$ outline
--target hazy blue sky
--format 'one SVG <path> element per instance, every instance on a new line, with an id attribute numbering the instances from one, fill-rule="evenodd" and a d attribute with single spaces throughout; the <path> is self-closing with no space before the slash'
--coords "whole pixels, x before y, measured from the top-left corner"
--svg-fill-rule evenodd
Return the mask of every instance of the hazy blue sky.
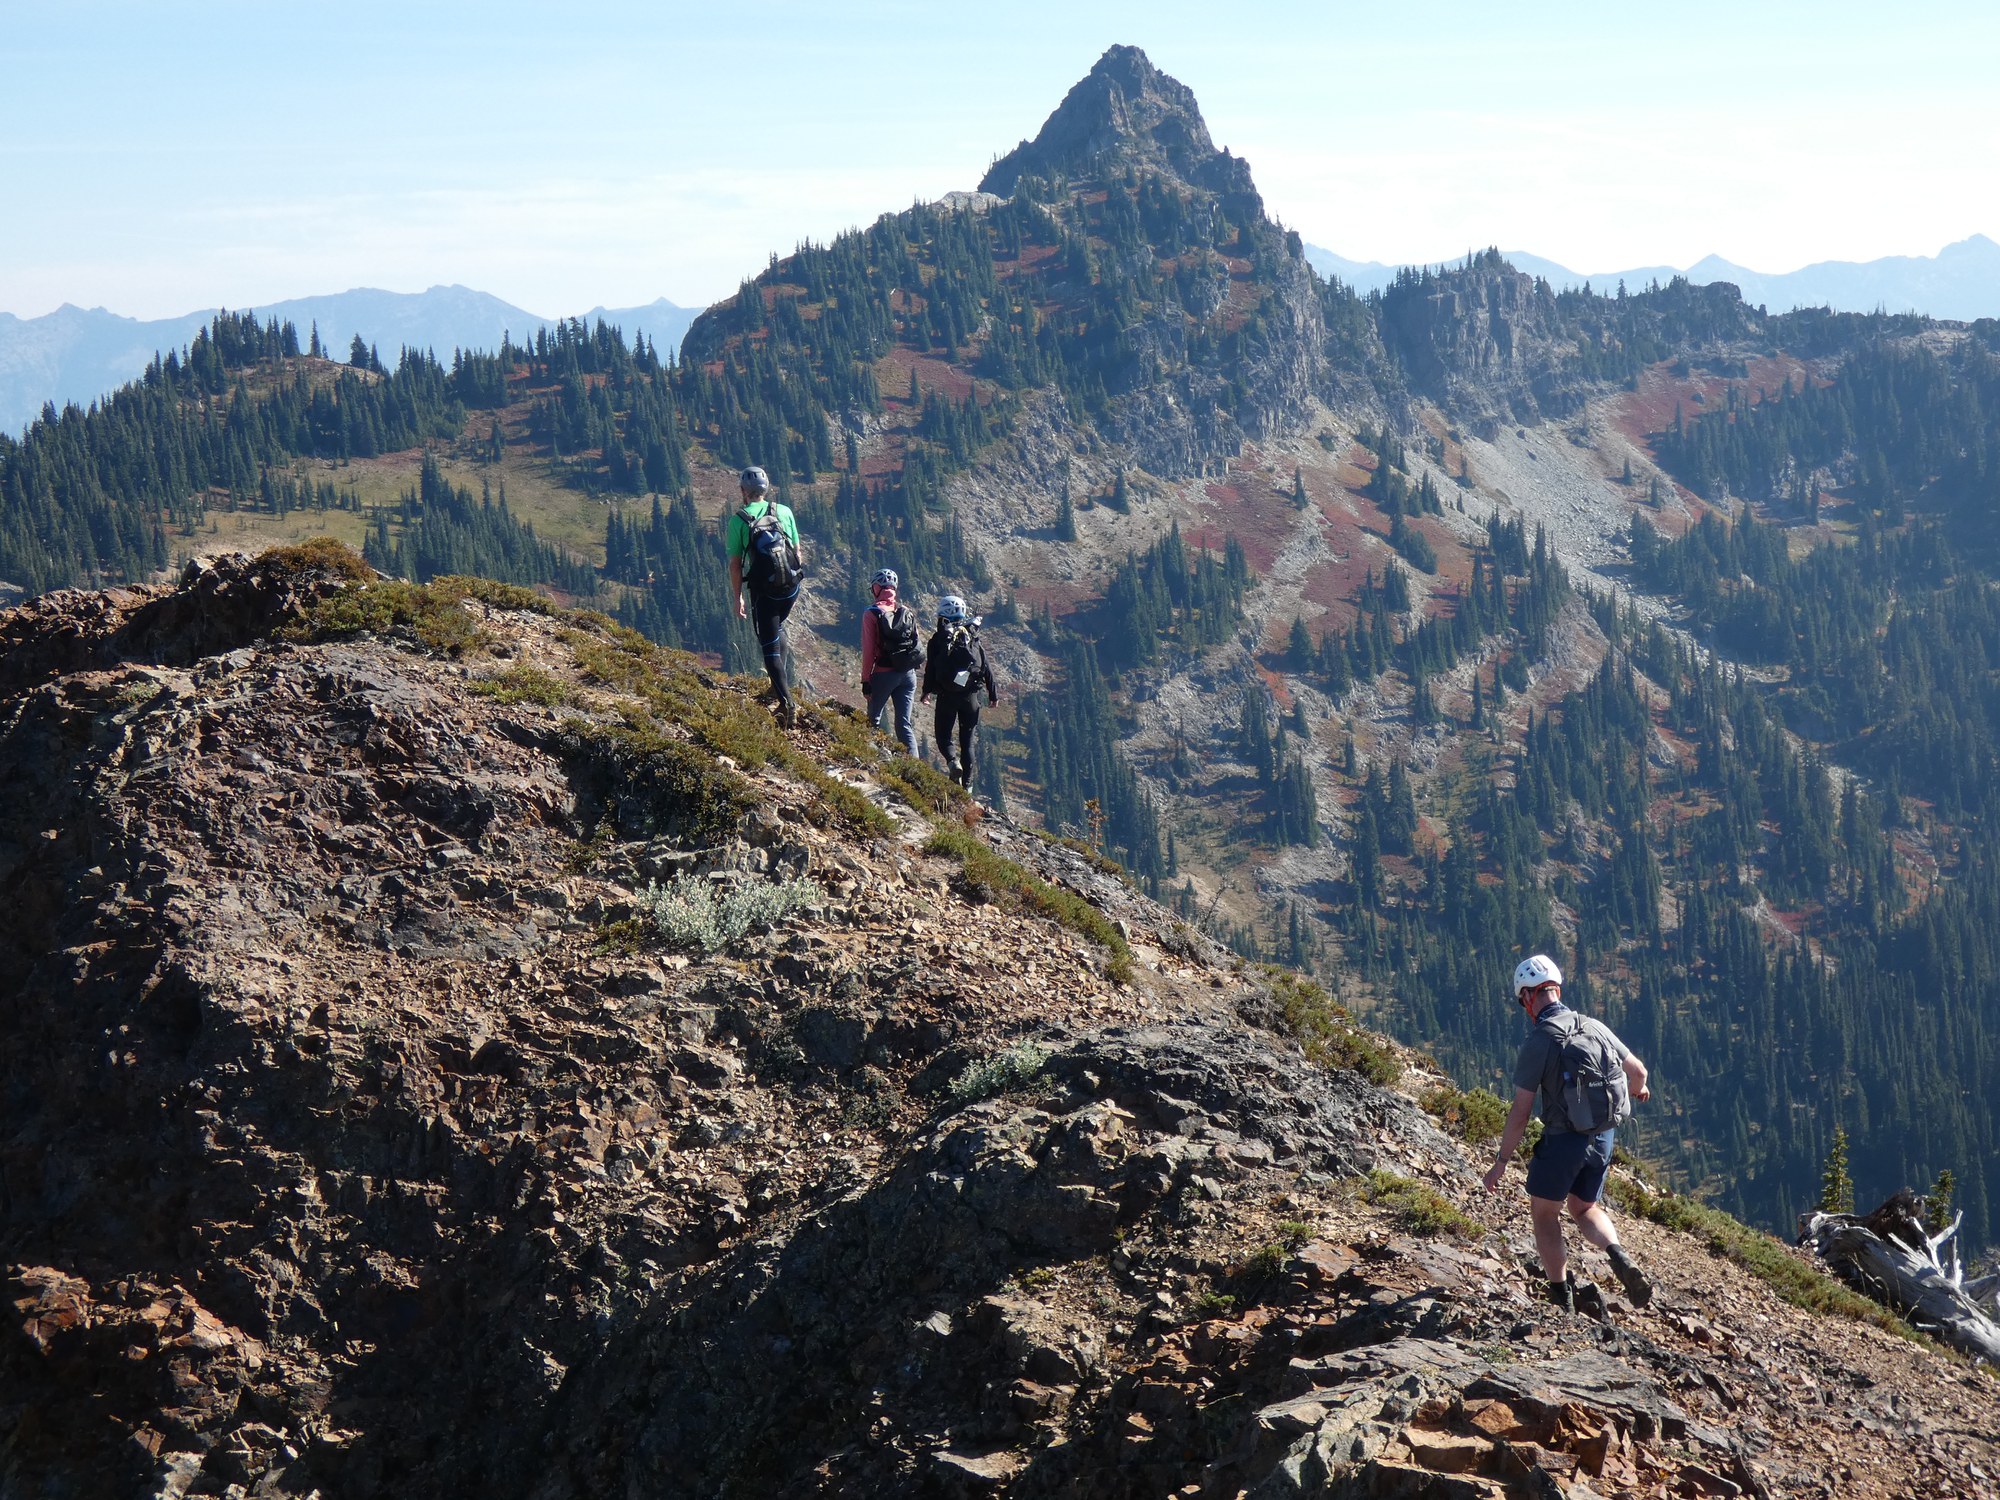
<path id="1" fill-rule="evenodd" d="M 1935 249 L 1976 230 L 2000 237 L 2000 7 L 1984 4 L 1708 3 L 1651 6 L 1461 3 L 1001 4 L 548 4 L 122 0 L 0 1 L 0 310 L 33 316 L 68 300 L 145 317 L 372 285 L 404 290 L 461 281 L 546 315 L 667 298 L 697 304 L 725 294 L 772 253 L 977 180 L 992 157 L 1031 133 L 1109 43 L 1133 42 L 1194 89 L 1217 141 L 1248 157 L 1271 210 L 1314 242 L 1356 259 L 1441 259 L 1487 243 L 1535 251 L 1585 271 L 1720 255 L 1760 270 Z"/>

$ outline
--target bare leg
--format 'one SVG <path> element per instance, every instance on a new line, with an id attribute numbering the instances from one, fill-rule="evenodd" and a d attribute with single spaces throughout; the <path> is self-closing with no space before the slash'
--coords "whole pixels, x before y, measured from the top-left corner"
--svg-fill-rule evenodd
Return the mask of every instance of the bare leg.
<path id="1" fill-rule="evenodd" d="M 1544 1272 L 1551 1283 L 1560 1283 L 1565 1279 L 1566 1259 L 1561 1216 L 1562 1203 L 1531 1196 L 1530 1202 L 1535 1244 Z"/>
<path id="2" fill-rule="evenodd" d="M 1619 1243 L 1618 1233 L 1612 1220 L 1599 1203 L 1587 1202 L 1571 1194 L 1567 1200 L 1568 1211 L 1578 1225 L 1580 1233 L 1587 1242 L 1601 1249 L 1608 1250 Z"/>

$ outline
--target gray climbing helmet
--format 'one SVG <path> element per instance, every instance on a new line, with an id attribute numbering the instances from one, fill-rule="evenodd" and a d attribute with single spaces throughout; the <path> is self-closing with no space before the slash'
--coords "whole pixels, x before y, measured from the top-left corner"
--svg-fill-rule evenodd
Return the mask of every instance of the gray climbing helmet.
<path id="1" fill-rule="evenodd" d="M 885 567 L 876 571 L 869 582 L 872 589 L 897 589 L 899 585 L 899 576 L 893 569 Z"/>
<path id="2" fill-rule="evenodd" d="M 743 470 L 739 479 L 739 487 L 744 490 L 751 490 L 760 493 L 766 492 L 772 487 L 767 473 L 760 466 L 750 466 Z"/>

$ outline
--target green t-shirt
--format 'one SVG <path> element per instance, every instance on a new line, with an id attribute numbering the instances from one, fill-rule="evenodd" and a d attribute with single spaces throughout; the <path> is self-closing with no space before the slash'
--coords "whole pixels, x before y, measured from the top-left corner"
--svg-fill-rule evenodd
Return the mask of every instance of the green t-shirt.
<path id="1" fill-rule="evenodd" d="M 746 512 L 753 518 L 763 516 L 766 507 L 775 506 L 775 513 L 781 528 L 794 547 L 799 546 L 799 537 L 793 512 L 789 507 L 768 499 L 761 499 L 730 513 L 725 532 L 726 555 L 736 559 L 746 558 L 749 547 L 749 527 L 744 517 Z"/>

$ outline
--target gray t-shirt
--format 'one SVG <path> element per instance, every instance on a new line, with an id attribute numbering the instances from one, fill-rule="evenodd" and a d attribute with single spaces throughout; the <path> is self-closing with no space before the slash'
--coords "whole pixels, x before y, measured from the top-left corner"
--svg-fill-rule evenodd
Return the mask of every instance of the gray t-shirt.
<path id="1" fill-rule="evenodd" d="M 1540 1116 L 1547 1130 L 1571 1130 L 1563 1104 L 1559 1039 L 1544 1022 L 1574 1014 L 1558 1002 L 1546 1008 L 1521 1047 L 1513 1076 L 1516 1089 L 1535 1089 L 1540 1091 Z M 1621 1062 L 1632 1055 L 1629 1048 L 1603 1023 L 1587 1017 L 1579 1017 L 1585 1026 L 1596 1030 L 1609 1039 Z"/>

